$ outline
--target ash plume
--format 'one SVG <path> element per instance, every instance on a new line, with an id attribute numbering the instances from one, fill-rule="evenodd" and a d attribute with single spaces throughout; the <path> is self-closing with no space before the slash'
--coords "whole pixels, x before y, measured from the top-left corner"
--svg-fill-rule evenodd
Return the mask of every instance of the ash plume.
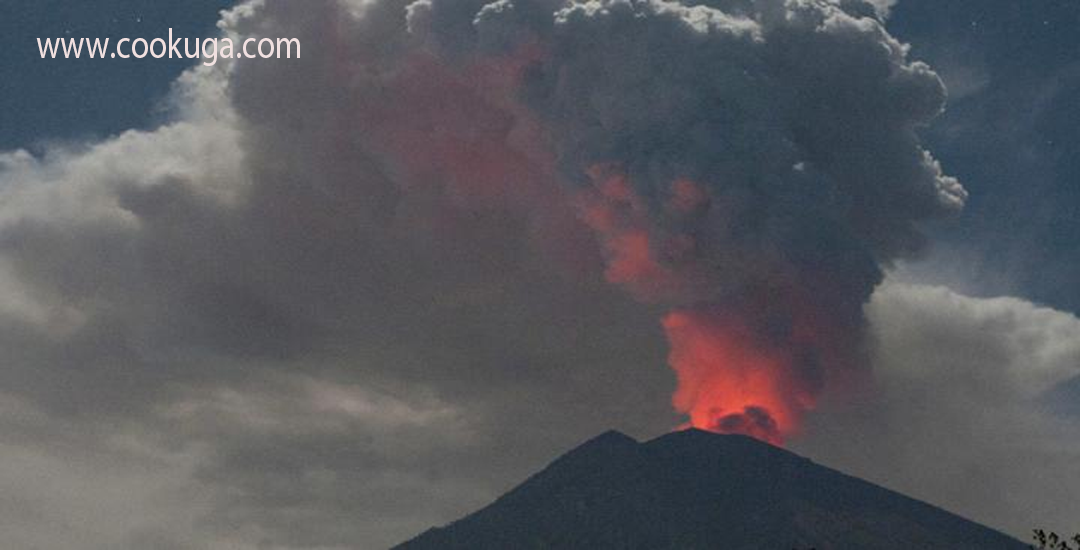
<path id="1" fill-rule="evenodd" d="M 446 64 L 475 68 L 496 60 L 519 71 L 506 90 L 487 89 L 526 108 L 516 115 L 539 127 L 582 220 L 592 229 L 604 257 L 606 278 L 642 301 L 669 309 L 664 324 L 672 349 L 669 360 L 680 380 L 675 406 L 697 427 L 752 433 L 776 443 L 793 430 L 830 379 L 846 378 L 864 364 L 864 305 L 882 279 L 882 265 L 919 250 L 923 243 L 917 223 L 961 210 L 967 194 L 918 142 L 917 129 L 942 111 L 946 93 L 938 76 L 924 63 L 907 61 L 907 49 L 883 28 L 880 5 L 859 1 L 795 0 L 727 0 L 694 5 L 658 0 L 598 0 L 562 3 L 539 0 L 502 0 L 490 3 L 419 0 L 407 6 L 409 34 Z"/>
<path id="2" fill-rule="evenodd" d="M 463 350 L 441 375 L 461 392 L 475 391 L 471 379 L 495 381 L 511 353 L 482 338 L 466 340 L 465 322 L 478 333 L 533 331 L 530 319 L 573 318 L 582 325 L 602 324 L 589 316 L 616 303 L 594 280 L 625 293 L 667 338 L 678 386 L 672 403 L 693 427 L 749 433 L 779 444 L 828 388 L 849 384 L 866 370 L 864 305 L 882 278 L 882 266 L 921 247 L 917 223 L 960 210 L 966 194 L 920 144 L 916 130 L 940 112 L 946 95 L 940 79 L 883 28 L 881 5 L 855 0 L 720 0 L 697 5 L 657 0 L 402 0 L 326 2 L 311 10 L 279 0 L 244 3 L 223 16 L 222 29 L 234 36 L 297 36 L 314 57 L 273 63 L 235 62 L 191 72 L 178 85 L 187 119 L 145 137 L 130 133 L 90 155 L 55 155 L 53 172 L 19 156 L 8 163 L 45 180 L 95 163 L 128 147 L 152 150 L 202 130 L 223 153 L 177 148 L 183 160 L 126 168 L 121 176 L 81 177 L 84 210 L 45 206 L 60 186 L 10 185 L 9 214 L 0 244 L 14 276 L 57 303 L 74 304 L 76 319 L 108 319 L 127 354 L 171 361 L 207 353 L 281 361 L 362 338 L 415 350 L 412 342 L 429 339 L 432 361 L 441 362 L 445 349 Z M 431 380 L 431 372 L 418 367 L 393 373 L 404 380 Z M 61 275 L 63 262 L 86 267 L 82 276 Z M 603 360 L 620 363 L 639 342 Z M 524 363 L 549 362 L 544 350 Z"/>

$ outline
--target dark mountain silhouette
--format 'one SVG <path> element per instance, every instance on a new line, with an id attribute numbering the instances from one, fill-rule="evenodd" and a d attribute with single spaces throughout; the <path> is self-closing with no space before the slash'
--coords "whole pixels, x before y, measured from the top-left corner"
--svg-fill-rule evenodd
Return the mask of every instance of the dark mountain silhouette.
<path id="1" fill-rule="evenodd" d="M 844 550 L 880 549 L 1017 550 L 1029 548 L 1017 540 L 930 505 L 814 463 L 788 451 L 745 437 L 692 430 L 672 433 L 642 444 L 619 432 L 607 432 L 578 447 L 485 508 L 447 526 L 430 530 L 394 550 L 531 550 L 535 549 L 642 550 L 787 550 L 791 549 Z"/>

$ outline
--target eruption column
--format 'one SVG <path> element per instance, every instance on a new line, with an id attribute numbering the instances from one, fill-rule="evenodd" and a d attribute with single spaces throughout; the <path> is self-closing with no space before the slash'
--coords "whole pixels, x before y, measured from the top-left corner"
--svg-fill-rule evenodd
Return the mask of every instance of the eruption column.
<path id="1" fill-rule="evenodd" d="M 946 100 L 943 83 L 925 63 L 907 60 L 908 48 L 887 32 L 881 12 L 868 0 L 715 0 L 692 4 L 674 0 L 413 0 L 405 9 L 409 37 L 385 64 L 408 85 L 402 91 L 390 80 L 368 110 L 384 116 L 379 138 L 402 163 L 383 163 L 423 187 L 441 179 L 467 222 L 477 209 L 508 210 L 533 225 L 530 233 L 555 235 L 570 201 L 600 247 L 604 277 L 647 306 L 660 308 L 679 387 L 672 402 L 692 426 L 722 432 L 744 433 L 777 444 L 798 430 L 800 420 L 829 384 L 854 372 L 865 372 L 866 320 L 862 309 L 883 277 L 883 265 L 918 251 L 924 242 L 918 223 L 960 211 L 968 195 L 921 144 L 916 131 L 940 113 Z M 419 50 L 432 61 L 412 72 L 399 70 Z"/>

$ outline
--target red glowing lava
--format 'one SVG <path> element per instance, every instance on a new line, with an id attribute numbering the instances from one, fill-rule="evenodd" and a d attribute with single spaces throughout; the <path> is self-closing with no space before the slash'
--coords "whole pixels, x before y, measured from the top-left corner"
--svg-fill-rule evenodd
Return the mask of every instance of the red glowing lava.
<path id="1" fill-rule="evenodd" d="M 807 385 L 790 351 L 782 351 L 795 346 L 767 345 L 749 326 L 734 319 L 736 308 L 723 308 L 705 299 L 691 309 L 678 309 L 666 315 L 663 322 L 671 348 L 669 362 L 678 377 L 678 388 L 672 400 L 676 410 L 689 416 L 687 426 L 723 433 L 742 433 L 778 445 L 797 429 L 800 415 L 813 407 L 816 391 Z M 605 252 L 607 281 L 627 289 L 642 302 L 699 302 L 707 270 L 694 253 L 696 244 L 691 235 L 671 229 L 709 203 L 709 195 L 700 185 L 685 179 L 675 180 L 662 207 L 669 224 L 661 228 L 643 200 L 617 166 L 597 165 L 588 172 L 595 185 L 578 196 L 582 219 L 596 234 Z M 798 345 L 803 331 L 795 331 L 788 344 Z"/>
<path id="2" fill-rule="evenodd" d="M 673 398 L 673 407 L 689 416 L 688 426 L 723 433 L 738 433 L 751 436 L 777 445 L 783 444 L 785 437 L 797 431 L 799 415 L 813 407 L 813 395 L 800 387 L 792 365 L 793 358 L 778 350 L 767 350 L 755 344 L 752 334 L 738 323 L 709 312 L 675 311 L 665 316 L 663 323 L 671 348 L 668 361 L 677 374 L 678 388 Z"/>

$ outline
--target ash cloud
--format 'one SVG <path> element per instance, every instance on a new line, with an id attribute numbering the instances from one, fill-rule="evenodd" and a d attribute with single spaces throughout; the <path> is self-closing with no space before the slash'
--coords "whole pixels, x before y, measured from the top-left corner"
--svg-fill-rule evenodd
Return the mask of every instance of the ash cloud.
<path id="1" fill-rule="evenodd" d="M 671 364 L 699 401 L 677 407 L 701 427 L 713 426 L 716 417 L 769 402 L 789 412 L 780 432 L 792 432 L 831 378 L 847 377 L 865 363 L 863 306 L 881 280 L 883 266 L 919 251 L 924 243 L 917 224 L 960 211 L 967 192 L 920 144 L 916 131 L 943 110 L 946 89 L 928 65 L 906 60 L 907 49 L 884 30 L 880 8 L 866 2 L 778 1 L 715 2 L 692 6 L 656 0 L 619 0 L 556 4 L 542 1 L 506 0 L 482 6 L 435 0 L 422 0 L 409 5 L 409 31 L 452 64 L 496 56 L 514 59 L 528 52 L 518 96 L 543 125 L 563 178 L 584 201 L 584 218 L 597 235 L 607 264 L 606 277 L 645 303 L 656 303 L 715 327 L 737 317 L 746 326 L 748 346 L 791 353 L 773 386 L 793 388 L 733 397 L 719 387 L 732 379 L 711 374 L 720 364 L 687 364 L 680 349 L 673 350 Z M 754 360 L 737 369 L 736 379 L 752 376 Z M 685 338 L 669 333 L 673 345 Z"/>

